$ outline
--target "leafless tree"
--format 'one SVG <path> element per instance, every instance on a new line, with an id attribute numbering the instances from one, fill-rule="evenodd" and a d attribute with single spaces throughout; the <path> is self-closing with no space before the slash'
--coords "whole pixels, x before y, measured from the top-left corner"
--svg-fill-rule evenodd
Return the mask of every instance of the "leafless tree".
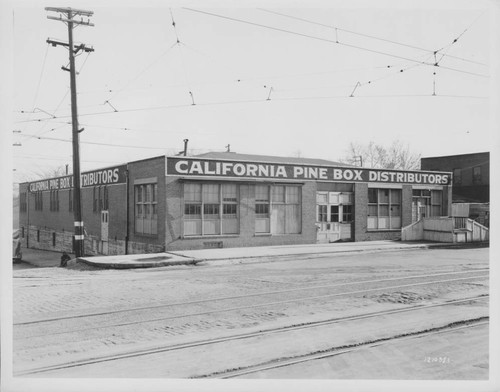
<path id="1" fill-rule="evenodd" d="M 420 169 L 420 155 L 411 151 L 409 145 L 397 140 L 388 147 L 383 146 L 371 141 L 365 144 L 359 143 L 350 143 L 345 157 L 340 160 L 341 162 L 352 165 L 362 165 L 363 167 L 408 170 L 416 170 Z"/>

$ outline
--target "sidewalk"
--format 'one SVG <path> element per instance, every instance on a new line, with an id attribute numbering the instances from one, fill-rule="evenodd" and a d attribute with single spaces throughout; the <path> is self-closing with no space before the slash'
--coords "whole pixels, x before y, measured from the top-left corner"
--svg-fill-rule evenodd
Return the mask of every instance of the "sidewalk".
<path id="1" fill-rule="evenodd" d="M 210 249 L 180 251 L 152 254 L 85 257 L 78 259 L 86 264 L 102 268 L 115 268 L 119 269 L 134 268 L 145 268 L 178 265 L 186 265 L 227 260 L 258 259 L 276 259 L 297 256 L 301 257 L 360 252 L 372 252 L 438 248 L 457 248 L 487 246 L 487 244 L 461 244 L 418 242 L 384 241 L 368 241 L 366 242 L 354 242 L 281 246 L 275 246 L 240 248 L 232 248 Z"/>
<path id="2" fill-rule="evenodd" d="M 52 251 L 35 249 L 22 247 L 21 251 L 22 253 L 22 261 L 13 265 L 20 267 L 27 264 L 33 267 L 58 267 L 60 263 L 62 252 L 58 252 Z M 72 258 L 76 257 L 72 254 L 68 255 Z"/>

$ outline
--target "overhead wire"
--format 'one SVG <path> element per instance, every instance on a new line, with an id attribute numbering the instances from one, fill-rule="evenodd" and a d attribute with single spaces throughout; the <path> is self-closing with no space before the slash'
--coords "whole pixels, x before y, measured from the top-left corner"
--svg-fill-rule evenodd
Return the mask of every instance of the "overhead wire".
<path id="1" fill-rule="evenodd" d="M 429 66 L 435 66 L 434 64 L 423 62 L 407 57 L 381 51 L 342 42 L 321 37 L 311 35 L 267 25 L 259 23 L 253 22 L 205 11 L 183 7 L 183 9 L 190 11 L 207 15 L 232 21 L 255 26 L 285 33 L 321 41 L 353 48 L 369 52 L 387 56 L 399 59 L 423 64 Z M 487 78 L 490 76 L 446 66 L 440 66 L 440 68 L 456 72 Z"/>
<path id="2" fill-rule="evenodd" d="M 297 20 L 315 25 L 317 25 L 328 28 L 368 38 L 397 45 L 432 53 L 436 50 L 432 50 L 413 45 L 374 36 L 369 34 L 361 33 L 346 29 L 313 21 L 306 19 L 285 14 L 267 9 L 259 8 L 259 10 L 273 14 Z M 446 55 L 448 57 L 467 62 L 475 63 L 475 64 L 487 66 L 487 64 L 456 56 Z M 464 34 L 462 33 L 459 37 Z"/>
<path id="3" fill-rule="evenodd" d="M 163 147 L 141 146 L 137 146 L 125 145 L 106 143 L 94 142 L 84 141 L 80 141 L 80 144 L 101 145 L 99 146 L 110 146 L 114 147 L 131 148 L 149 149 L 158 150 L 164 150 L 167 148 Z M 42 140 L 48 140 L 66 142 L 72 143 L 72 140 L 59 138 L 48 137 L 32 135 L 27 135 Z"/>
<path id="4" fill-rule="evenodd" d="M 192 101 L 192 105 L 195 105 L 194 95 L 193 94 L 192 89 L 189 82 L 188 73 L 188 69 L 185 62 L 181 44 L 184 44 L 180 41 L 173 13 L 171 8 L 169 8 L 170 13 L 172 22 L 172 24 L 176 37 L 177 41 L 176 44 L 178 48 L 179 52 L 179 56 L 181 63 L 181 67 L 182 69 L 185 82 Z"/>
<path id="5" fill-rule="evenodd" d="M 160 60 L 166 55 L 175 47 L 177 43 L 175 43 L 170 46 L 163 52 L 145 67 L 134 77 L 127 82 L 124 87 L 123 87 L 119 89 L 115 90 L 110 89 L 108 92 L 114 93 L 106 100 L 109 101 L 114 98 L 119 94 L 128 89 L 126 88 L 138 79 L 147 71 Z"/>
<path id="6" fill-rule="evenodd" d="M 45 52 L 41 71 L 37 85 L 37 86 L 34 99 L 33 102 L 33 110 L 34 110 L 38 96 L 39 90 L 44 72 L 45 68 L 46 61 L 48 53 L 49 48 L 49 44 L 47 42 L 46 50 Z"/>

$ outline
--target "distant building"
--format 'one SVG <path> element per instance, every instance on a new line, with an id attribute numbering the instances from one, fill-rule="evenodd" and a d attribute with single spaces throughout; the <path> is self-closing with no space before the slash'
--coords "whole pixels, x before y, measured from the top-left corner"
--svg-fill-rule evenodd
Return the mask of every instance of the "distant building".
<path id="1" fill-rule="evenodd" d="M 421 158 L 421 170 L 440 171 L 453 172 L 452 203 L 489 203 L 489 188 L 490 180 L 489 176 L 490 168 L 490 152 L 483 152 L 481 153 L 476 153 L 446 156 Z"/>

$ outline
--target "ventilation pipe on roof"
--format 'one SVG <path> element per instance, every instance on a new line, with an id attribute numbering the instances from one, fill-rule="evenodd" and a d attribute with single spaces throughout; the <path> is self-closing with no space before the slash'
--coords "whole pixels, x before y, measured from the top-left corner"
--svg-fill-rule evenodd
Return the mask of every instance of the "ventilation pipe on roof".
<path id="1" fill-rule="evenodd" d="M 184 150 L 183 152 L 184 156 L 187 156 L 187 150 L 188 142 L 189 140 L 187 139 L 182 140 L 184 141 Z"/>

